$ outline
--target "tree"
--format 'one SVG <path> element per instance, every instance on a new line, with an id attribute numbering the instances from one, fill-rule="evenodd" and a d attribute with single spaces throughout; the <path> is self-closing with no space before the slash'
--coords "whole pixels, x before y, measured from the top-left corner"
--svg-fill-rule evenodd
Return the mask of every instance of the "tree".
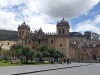
<path id="1" fill-rule="evenodd" d="M 22 50 L 22 46 L 18 44 L 15 45 L 15 44 L 11 46 L 10 50 L 10 54 L 13 55 L 17 56 L 21 61 L 22 59 L 22 54 L 24 58 L 25 57 L 26 58 L 25 62 L 27 63 L 30 58 L 32 60 L 34 56 L 34 51 L 30 48 L 27 46 L 26 45 L 23 49 L 23 53 Z"/>
<path id="2" fill-rule="evenodd" d="M 35 56 L 35 57 L 39 58 L 39 62 L 42 62 L 43 55 L 42 54 L 40 51 L 36 51 Z"/>
<path id="3" fill-rule="evenodd" d="M 30 52 L 30 58 L 28 58 L 32 61 L 35 56 L 34 55 L 35 53 L 32 49 Z"/>
<path id="4" fill-rule="evenodd" d="M 20 44 L 16 44 L 15 46 L 15 44 L 11 46 L 10 49 L 10 55 L 11 55 L 15 56 L 13 55 L 17 56 L 21 61 L 22 57 L 22 46 Z"/>
<path id="5" fill-rule="evenodd" d="M 92 38 L 95 39 L 99 39 L 100 37 L 100 35 L 97 33 L 93 32 L 92 34 Z"/>
<path id="6" fill-rule="evenodd" d="M 3 52 L 5 63 L 6 63 L 9 58 L 10 55 L 8 50 L 4 50 Z"/>
<path id="7" fill-rule="evenodd" d="M 38 46 L 36 50 L 35 56 L 38 57 L 40 62 L 42 62 L 42 58 L 45 57 L 49 57 L 49 55 L 50 55 L 48 51 L 49 51 L 49 49 L 47 45 L 45 44 Z"/>
<path id="8" fill-rule="evenodd" d="M 26 62 L 27 63 L 29 59 L 31 59 L 31 61 L 34 55 L 34 53 L 32 49 L 27 46 L 26 45 L 23 49 L 23 55 L 26 59 L 25 63 Z"/>
<path id="9" fill-rule="evenodd" d="M 56 59 L 60 57 L 64 57 L 64 53 L 63 55 L 60 51 L 57 50 L 53 47 L 51 47 L 49 51 L 50 55 L 50 57 L 52 57 Z"/>
<path id="10" fill-rule="evenodd" d="M 1 57 L 2 48 L 0 45 L 0 55 Z"/>
<path id="11" fill-rule="evenodd" d="M 63 57 L 65 55 L 63 54 L 57 50 L 53 47 L 50 47 L 50 48 L 45 44 L 38 46 L 36 51 L 35 56 L 38 57 L 40 62 L 41 62 L 43 57 L 51 57 L 57 59 L 59 57 Z"/>

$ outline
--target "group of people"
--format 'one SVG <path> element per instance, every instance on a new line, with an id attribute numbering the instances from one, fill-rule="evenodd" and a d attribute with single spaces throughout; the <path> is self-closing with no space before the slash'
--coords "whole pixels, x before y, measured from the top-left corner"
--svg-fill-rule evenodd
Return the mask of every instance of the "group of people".
<path id="1" fill-rule="evenodd" d="M 64 63 L 68 62 L 66 63 L 68 64 L 72 62 L 68 60 L 70 59 L 65 59 L 63 57 L 61 61 L 63 65 Z"/>
<path id="2" fill-rule="evenodd" d="M 57 62 L 62 64 L 67 63 L 68 64 L 72 62 L 68 59 L 63 58 L 61 59 L 53 59 L 52 58 L 51 63 L 57 63 Z"/>

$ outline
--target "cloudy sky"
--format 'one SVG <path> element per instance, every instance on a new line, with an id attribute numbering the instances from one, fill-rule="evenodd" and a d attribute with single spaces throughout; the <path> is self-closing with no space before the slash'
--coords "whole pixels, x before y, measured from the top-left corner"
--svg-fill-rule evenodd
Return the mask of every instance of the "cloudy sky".
<path id="1" fill-rule="evenodd" d="M 56 26 L 57 22 L 61 20 L 63 17 L 69 22 L 70 26 L 70 32 L 75 31 L 82 32 L 86 31 L 90 31 L 100 33 L 100 4 L 100 0 L 4 0 L 0 1 L 0 29 L 14 30 L 18 31 L 17 30 L 18 25 L 21 25 L 24 21 L 30 26 L 31 30 L 32 31 L 37 30 L 41 27 L 44 32 L 56 32 Z"/>

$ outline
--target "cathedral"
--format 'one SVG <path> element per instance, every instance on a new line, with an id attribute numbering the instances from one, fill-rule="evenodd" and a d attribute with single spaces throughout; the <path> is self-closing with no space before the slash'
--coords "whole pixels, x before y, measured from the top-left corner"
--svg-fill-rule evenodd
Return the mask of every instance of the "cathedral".
<path id="1" fill-rule="evenodd" d="M 51 33 L 47 33 L 49 34 L 43 32 L 42 28 L 40 28 L 37 32 L 36 30 L 33 34 L 30 30 L 29 24 L 28 26 L 24 21 L 24 23 L 18 26 L 18 31 L 17 44 L 22 44 L 22 40 L 23 41 L 23 45 L 26 46 L 28 46 L 32 48 L 33 50 L 38 46 L 45 43 L 46 44 L 50 47 L 54 47 L 55 48 L 65 55 L 65 58 L 77 59 L 86 60 L 96 60 L 98 59 L 99 61 L 100 57 L 100 40 L 96 39 L 92 39 L 90 38 L 92 36 L 90 34 L 90 37 L 89 36 L 90 39 L 85 38 L 87 37 L 71 37 L 69 30 L 70 26 L 68 22 L 63 18 L 60 22 L 57 22 L 56 27 L 56 34 Z"/>
<path id="2" fill-rule="evenodd" d="M 23 41 L 23 45 L 26 46 L 26 45 L 32 47 L 30 48 L 34 49 L 38 46 L 45 43 L 46 44 L 50 47 L 54 47 L 55 48 L 65 55 L 65 57 L 69 57 L 69 47 L 70 49 L 69 44 L 69 30 L 70 26 L 68 22 L 63 18 L 60 22 L 57 23 L 56 28 L 56 34 L 51 33 L 49 34 L 44 33 L 41 27 L 38 31 L 34 32 L 36 33 L 31 33 L 30 30 L 29 24 L 28 26 L 24 21 L 24 23 L 18 26 L 18 31 L 17 44 L 21 44 L 22 40 Z"/>

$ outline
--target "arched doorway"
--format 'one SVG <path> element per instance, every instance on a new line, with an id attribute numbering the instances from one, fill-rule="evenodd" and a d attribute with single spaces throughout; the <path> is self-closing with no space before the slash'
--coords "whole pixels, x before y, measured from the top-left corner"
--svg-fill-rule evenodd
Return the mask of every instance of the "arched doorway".
<path id="1" fill-rule="evenodd" d="M 96 60 L 96 54 L 93 54 L 92 56 L 93 60 Z"/>

